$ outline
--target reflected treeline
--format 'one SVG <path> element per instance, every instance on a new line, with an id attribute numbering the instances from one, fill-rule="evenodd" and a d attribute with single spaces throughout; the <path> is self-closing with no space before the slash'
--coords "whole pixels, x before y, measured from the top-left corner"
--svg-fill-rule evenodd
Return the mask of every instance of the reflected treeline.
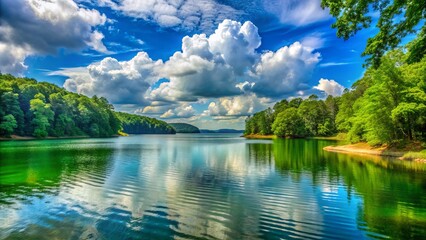
<path id="1" fill-rule="evenodd" d="M 324 151 L 324 147 L 333 144 L 333 142 L 322 140 L 278 139 L 273 141 L 272 152 L 276 170 L 282 174 L 294 176 L 299 180 L 304 173 L 312 174 L 313 186 L 320 186 L 322 180 L 319 176 L 327 176 L 329 182 L 343 181 L 349 195 L 354 192 L 362 196 L 364 204 L 359 210 L 358 217 L 358 224 L 359 228 L 400 239 L 405 238 L 417 238 L 426 236 L 426 208 L 426 164 L 420 163 L 386 159 L 372 156 L 360 156 L 332 153 Z M 270 144 L 249 144 L 249 149 L 251 161 L 259 159 L 259 163 L 270 164 L 263 159 L 268 159 L 271 154 L 268 150 L 272 148 Z"/>
<path id="2" fill-rule="evenodd" d="M 248 144 L 249 158 L 249 160 L 254 162 L 256 164 L 265 165 L 269 165 L 274 161 L 272 147 L 273 149 L 273 144 L 268 144 L 250 143 L 252 144 Z"/>
<path id="3" fill-rule="evenodd" d="M 99 176 L 106 176 L 113 150 L 109 148 L 103 148 L 95 146 L 77 147 L 70 145 L 58 147 L 44 143 L 47 145 L 34 147 L 29 146 L 25 147 L 16 147 L 8 148 L 3 145 L 0 151 L 0 161 L 1 165 L 0 180 L 0 204 L 12 204 L 17 200 L 23 200 L 29 197 L 41 197 L 45 194 L 57 194 L 59 186 L 68 182 L 72 183 L 75 179 L 79 179 L 81 175 L 95 173 Z"/>
<path id="4" fill-rule="evenodd" d="M 398 161 L 384 160 L 374 156 L 371 160 L 356 156 L 350 156 L 342 154 L 329 154 L 328 159 L 332 159 L 327 166 L 329 172 L 341 177 L 348 188 L 352 188 L 363 197 L 364 203 L 363 207 L 358 210 L 360 228 L 365 221 L 370 231 L 382 233 L 397 239 L 416 239 L 426 236 L 426 231 L 424 227 L 426 224 L 426 181 L 425 172 L 419 171 L 422 167 L 422 163 L 413 163 L 405 164 Z"/>

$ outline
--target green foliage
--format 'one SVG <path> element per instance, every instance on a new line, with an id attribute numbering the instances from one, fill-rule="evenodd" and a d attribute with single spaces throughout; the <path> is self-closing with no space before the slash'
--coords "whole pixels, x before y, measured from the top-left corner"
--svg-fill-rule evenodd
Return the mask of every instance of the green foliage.
<path id="1" fill-rule="evenodd" d="M 252 117 L 248 117 L 246 120 L 246 125 L 245 134 L 256 134 L 269 135 L 273 133 L 272 130 L 272 124 L 275 118 L 274 111 L 269 108 L 265 110 L 254 114 Z"/>
<path id="2" fill-rule="evenodd" d="M 314 95 L 309 98 L 301 103 L 298 109 L 299 114 L 302 118 L 309 134 L 315 136 L 319 135 L 324 136 L 318 132 L 321 125 L 321 133 L 331 132 L 333 130 L 323 129 L 327 127 L 333 128 L 329 124 L 325 124 L 326 119 L 330 116 L 324 101 L 318 101 L 317 99 L 318 97 Z"/>
<path id="3" fill-rule="evenodd" d="M 95 96 L 91 98 L 81 95 L 69 92 L 52 84 L 43 82 L 38 82 L 34 79 L 22 78 L 17 78 L 11 75 L 0 75 L 0 136 L 8 136 L 12 134 L 23 136 L 33 136 L 41 138 L 49 136 L 61 137 L 62 136 L 81 136 L 104 137 L 116 135 L 120 129 L 129 127 L 127 120 L 122 122 L 111 104 L 104 98 Z M 144 127 L 140 129 L 142 133 L 174 133 L 174 129 L 165 122 L 130 114 L 126 114 L 129 116 L 124 119 L 138 119 L 135 127 L 143 125 Z"/>
<path id="4" fill-rule="evenodd" d="M 361 0 L 357 1 L 347 0 L 322 0 L 322 7 L 328 7 L 332 16 L 336 17 L 336 22 L 331 26 L 337 29 L 337 36 L 346 40 L 353 36 L 360 30 L 364 28 L 368 28 L 372 22 L 371 12 L 380 13 L 376 26 L 379 30 L 376 35 L 368 39 L 366 48 L 362 56 L 369 56 L 366 62 L 376 68 L 380 65 L 382 56 L 389 50 L 395 49 L 401 42 L 404 37 L 415 32 L 418 32 L 417 38 L 407 45 L 409 49 L 408 62 L 411 63 L 420 61 L 426 53 L 426 26 L 424 21 L 426 14 L 426 6 L 425 2 L 420 0 L 414 1 L 400 0 L 396 1 L 382 0 Z"/>
<path id="5" fill-rule="evenodd" d="M 11 132 L 12 134 L 14 130 L 17 126 L 17 123 L 14 116 L 10 114 L 9 114 L 5 116 L 4 116 L 0 124 L 0 134 L 4 136 L 10 136 Z"/>
<path id="6" fill-rule="evenodd" d="M 273 109 L 268 109 L 254 114 L 253 116 L 246 119 L 246 128 L 244 133 L 247 135 L 252 134 L 259 134 L 264 135 L 275 134 L 282 137 L 322 136 L 330 136 L 336 133 L 336 128 L 334 120 L 338 110 L 338 99 L 331 96 L 328 97 L 326 101 L 320 100 L 317 95 L 312 95 L 307 99 L 295 98 L 288 102 L 287 100 L 283 100 L 275 104 Z M 291 117 L 295 119 L 301 119 L 302 123 L 297 122 L 293 127 L 289 122 L 282 123 L 282 121 L 286 121 L 285 116 Z M 296 109 L 298 115 L 290 113 Z M 280 114 L 286 111 L 286 114 Z"/>
<path id="7" fill-rule="evenodd" d="M 301 137 L 306 136 L 305 124 L 303 119 L 299 113 L 298 109 L 291 107 L 278 114 L 277 117 L 272 125 L 272 129 L 275 135 L 279 137 Z"/>
<path id="8" fill-rule="evenodd" d="M 122 132 L 129 134 L 175 134 L 176 132 L 174 128 L 165 122 L 156 119 L 138 115 L 125 113 L 121 112 L 115 112 L 116 115 L 122 124 Z"/>
<path id="9" fill-rule="evenodd" d="M 426 150 L 423 150 L 419 152 L 414 152 L 410 151 L 404 154 L 403 157 L 404 159 L 408 159 L 412 160 L 417 159 L 426 159 Z"/>
<path id="10" fill-rule="evenodd" d="M 30 100 L 30 109 L 34 116 L 32 122 L 34 126 L 34 129 L 33 136 L 40 138 L 46 137 L 48 135 L 48 131 L 47 131 L 51 121 L 52 121 L 54 116 L 54 112 L 51 110 L 51 106 L 50 104 L 46 104 L 44 99 L 45 99 L 44 95 L 40 93 L 39 93 L 34 96 L 34 99 Z"/>
<path id="11" fill-rule="evenodd" d="M 176 133 L 200 133 L 200 129 L 192 125 L 185 123 L 170 123 L 169 125 L 173 127 L 175 129 Z"/>
<path id="12" fill-rule="evenodd" d="M 12 89 L 8 89 L 8 92 L 4 92 L 3 94 L 0 93 L 1 94 L 0 103 L 1 108 L 0 113 L 0 117 L 4 115 L 10 115 L 14 116 L 16 122 L 20 124 L 15 127 L 16 129 L 16 133 L 22 134 L 23 130 L 22 128 L 24 121 L 24 116 L 23 112 L 20 107 L 19 102 L 19 95 L 16 93 L 12 92 Z"/>
<path id="13" fill-rule="evenodd" d="M 381 65 L 377 68 L 370 67 L 361 79 L 354 83 L 351 90 L 345 90 L 341 97 L 328 96 L 326 100 L 320 100 L 317 96 L 313 95 L 304 100 L 297 98 L 290 101 L 283 100 L 275 104 L 271 115 L 275 118 L 271 126 L 274 133 L 279 137 L 298 136 L 331 136 L 339 132 L 343 133 L 352 142 L 367 141 L 370 145 L 393 144 L 415 140 L 426 141 L 426 57 L 417 63 L 409 64 L 405 60 L 410 53 L 405 53 L 399 49 L 388 53 L 381 60 Z M 245 134 L 264 134 L 261 127 L 268 129 L 263 110 L 246 119 L 246 129 Z M 301 117 L 304 129 L 299 121 Z M 294 131 L 299 128 L 305 131 Z M 294 114 L 295 108 L 298 114 Z"/>
<path id="14" fill-rule="evenodd" d="M 350 110 L 351 115 L 346 116 L 346 123 L 349 127 L 348 132 L 349 139 L 353 142 L 364 140 L 373 145 L 396 142 L 397 140 L 406 139 L 410 140 L 417 139 L 424 139 L 426 104 L 426 97 L 425 88 L 420 87 L 424 81 L 424 70 L 417 65 L 426 63 L 424 59 L 419 64 L 407 64 L 403 62 L 404 54 L 400 51 L 393 51 L 382 58 L 382 63 L 378 69 L 369 69 L 368 73 L 370 85 L 361 96 L 355 96 L 358 86 L 355 86 L 355 90 L 346 95 L 352 95 L 351 98 L 355 99 Z"/>

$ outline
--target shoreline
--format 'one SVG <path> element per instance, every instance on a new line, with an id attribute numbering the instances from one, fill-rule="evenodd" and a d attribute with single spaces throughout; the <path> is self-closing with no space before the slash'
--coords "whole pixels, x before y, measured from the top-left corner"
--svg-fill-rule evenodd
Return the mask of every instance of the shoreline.
<path id="1" fill-rule="evenodd" d="M 367 155 L 376 156 L 396 158 L 400 160 L 417 162 L 426 163 L 426 149 L 419 149 L 420 145 L 412 144 L 408 146 L 404 149 L 391 148 L 387 146 L 376 147 L 372 147 L 363 141 L 359 143 L 351 144 L 334 146 L 334 145 L 324 147 L 323 150 L 330 152 L 348 154 Z M 280 139 L 275 135 L 271 135 L 251 134 L 249 135 L 242 135 L 241 137 L 248 139 L 254 139 L 267 140 Z M 346 142 L 337 136 L 330 137 L 307 137 L 302 139 L 328 140 L 333 141 L 339 141 Z"/>
<path id="2" fill-rule="evenodd" d="M 240 136 L 243 137 L 247 139 L 278 139 L 280 138 L 275 135 L 268 135 L 254 134 L 250 134 L 248 135 L 244 135 Z M 295 138 L 292 139 L 309 139 L 326 140 L 338 141 L 342 141 L 344 140 L 340 139 L 336 136 L 333 136 L 329 137 L 313 137 Z M 284 139 L 286 138 L 281 138 Z"/>
<path id="3" fill-rule="evenodd" d="M 28 136 L 10 135 L 12 136 L 8 138 L 6 137 L 0 137 L 0 142 L 13 141 L 23 141 L 44 140 L 56 140 L 77 139 L 87 139 L 91 138 L 95 139 L 110 138 L 123 137 L 127 137 L 131 135 L 176 135 L 174 134 L 163 133 L 137 134 L 129 134 L 121 132 L 119 134 L 111 135 L 113 136 L 103 137 L 93 137 L 84 135 L 78 136 L 66 136 L 56 137 L 50 136 L 43 138 L 37 138 L 32 136 Z"/>
<path id="4" fill-rule="evenodd" d="M 30 136 L 23 136 L 13 135 L 9 138 L 4 137 L 0 137 L 0 141 L 22 141 L 41 140 L 53 140 L 72 139 L 79 139 L 92 138 L 89 136 L 83 136 L 85 135 L 79 136 L 69 136 L 55 137 L 49 136 L 45 138 L 38 138 Z M 115 136 L 110 136 L 112 137 L 116 137 L 119 135 L 113 135 Z"/>
<path id="5" fill-rule="evenodd" d="M 248 135 L 244 135 L 240 136 L 243 137 L 247 139 L 263 139 L 270 140 L 275 139 L 278 137 L 275 135 L 268 135 L 254 134 L 250 134 Z"/>
<path id="6" fill-rule="evenodd" d="M 357 143 L 355 144 L 344 145 L 336 146 L 328 146 L 323 148 L 323 150 L 330 152 L 342 153 L 347 154 L 370 155 L 396 158 L 400 160 L 426 163 L 426 158 L 414 158 L 405 156 L 406 154 L 411 152 L 409 150 L 405 151 L 405 150 L 390 149 L 385 146 L 375 148 L 370 146 L 366 143 Z"/>

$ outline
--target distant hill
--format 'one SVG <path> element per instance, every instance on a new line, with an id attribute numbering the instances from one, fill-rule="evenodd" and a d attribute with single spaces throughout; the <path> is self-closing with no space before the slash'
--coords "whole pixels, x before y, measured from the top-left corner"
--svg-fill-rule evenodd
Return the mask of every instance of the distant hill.
<path id="1" fill-rule="evenodd" d="M 220 129 L 216 130 L 200 129 L 201 133 L 243 133 L 244 131 L 244 130 L 228 129 Z"/>
<path id="2" fill-rule="evenodd" d="M 154 118 L 121 112 L 116 112 L 116 116 L 121 120 L 123 132 L 130 134 L 174 134 L 176 133 L 174 128 L 165 122 Z"/>
<path id="3" fill-rule="evenodd" d="M 200 133 L 200 129 L 190 124 L 184 123 L 169 123 L 169 125 L 173 127 L 176 131 L 176 133 Z"/>
<path id="4" fill-rule="evenodd" d="M 105 98 L 96 96 L 90 97 L 68 91 L 51 83 L 43 82 L 38 82 L 34 79 L 15 77 L 9 74 L 0 74 L 0 138 L 8 138 L 12 136 L 44 138 L 49 137 L 107 137 L 116 136 L 122 132 L 133 134 L 151 133 L 160 134 L 174 134 L 175 130 L 165 122 L 155 119 L 127 113 L 115 112 L 113 107 Z"/>

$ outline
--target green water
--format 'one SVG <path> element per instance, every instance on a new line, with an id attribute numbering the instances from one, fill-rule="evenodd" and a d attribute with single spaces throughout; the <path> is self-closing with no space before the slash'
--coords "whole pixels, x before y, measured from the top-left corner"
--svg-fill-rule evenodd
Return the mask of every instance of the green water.
<path id="1" fill-rule="evenodd" d="M 179 135 L 148 135 L 103 139 L 60 140 L 0 142 L 0 239 L 297 239 L 356 239 L 371 238 L 420 239 L 426 237 L 426 164 L 387 160 L 376 157 L 361 157 L 325 152 L 322 148 L 335 142 L 319 140 L 245 140 L 234 134 L 207 134 Z"/>

